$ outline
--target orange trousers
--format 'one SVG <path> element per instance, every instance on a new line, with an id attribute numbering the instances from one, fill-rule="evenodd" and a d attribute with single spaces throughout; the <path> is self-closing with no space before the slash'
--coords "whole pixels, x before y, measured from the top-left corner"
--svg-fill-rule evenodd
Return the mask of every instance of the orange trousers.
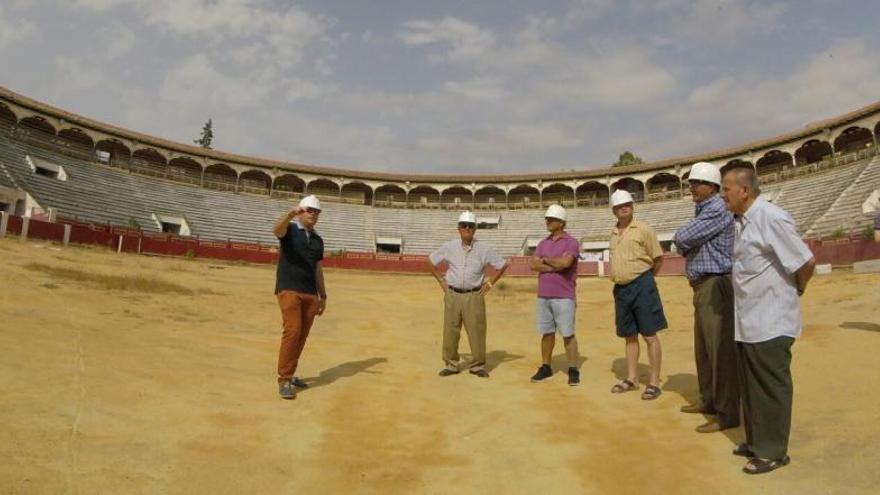
<path id="1" fill-rule="evenodd" d="M 307 294 L 288 290 L 284 290 L 276 294 L 282 315 L 283 328 L 278 361 L 278 382 L 283 383 L 292 379 L 295 372 L 313 322 L 318 312 L 319 300 L 316 294 Z"/>

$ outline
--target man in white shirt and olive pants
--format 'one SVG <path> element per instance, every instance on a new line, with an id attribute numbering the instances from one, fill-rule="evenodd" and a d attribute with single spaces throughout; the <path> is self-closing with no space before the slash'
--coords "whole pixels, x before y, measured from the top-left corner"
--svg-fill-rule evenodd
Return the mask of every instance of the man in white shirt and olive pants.
<path id="1" fill-rule="evenodd" d="M 733 453 L 750 459 L 742 470 L 748 474 L 767 473 L 790 463 L 787 453 L 791 423 L 793 388 L 791 373 L 791 347 L 801 332 L 800 297 L 804 292 L 815 268 L 815 259 L 797 232 L 793 219 L 787 212 L 759 197 L 760 191 L 754 170 L 747 165 L 728 170 L 723 178 L 722 196 L 728 209 L 736 216 L 734 252 L 732 269 L 735 304 L 735 339 L 737 343 L 738 361 L 746 439 Z"/>

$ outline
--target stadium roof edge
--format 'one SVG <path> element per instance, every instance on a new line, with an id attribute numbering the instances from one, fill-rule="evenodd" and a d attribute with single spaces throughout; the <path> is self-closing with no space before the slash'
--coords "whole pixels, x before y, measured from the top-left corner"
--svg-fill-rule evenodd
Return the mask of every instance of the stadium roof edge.
<path id="1" fill-rule="evenodd" d="M 5 99 L 22 107 L 100 132 L 135 141 L 148 147 L 157 147 L 209 159 L 216 162 L 256 167 L 277 169 L 294 173 L 303 173 L 351 179 L 396 182 L 465 184 L 484 183 L 562 182 L 567 180 L 594 179 L 663 170 L 677 166 L 689 166 L 698 161 L 715 161 L 721 159 L 733 159 L 755 150 L 770 148 L 813 135 L 828 128 L 841 126 L 880 111 L 880 101 L 841 115 L 811 123 L 798 130 L 740 145 L 692 155 L 666 159 L 643 164 L 623 167 L 606 167 L 573 171 L 550 171 L 546 172 L 502 175 L 448 175 L 402 174 L 353 170 L 333 167 L 317 166 L 251 156 L 216 150 L 207 150 L 197 146 L 177 142 L 123 128 L 64 110 L 12 91 L 0 85 L 0 100 Z"/>

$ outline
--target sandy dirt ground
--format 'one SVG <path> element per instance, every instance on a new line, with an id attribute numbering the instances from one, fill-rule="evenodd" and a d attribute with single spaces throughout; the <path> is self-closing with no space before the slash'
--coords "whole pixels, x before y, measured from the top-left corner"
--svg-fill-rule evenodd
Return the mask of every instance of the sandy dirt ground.
<path id="1" fill-rule="evenodd" d="M 327 313 L 316 322 L 298 372 L 311 386 L 291 402 L 279 399 L 274 378 L 281 319 L 273 294 L 274 267 L 118 255 L 102 248 L 61 248 L 51 244 L 3 239 L 0 248 L 0 494 L 258 493 L 329 494 L 342 493 L 515 494 L 698 493 L 839 494 L 876 493 L 880 482 L 880 374 L 874 366 L 880 355 L 880 276 L 842 272 L 815 279 L 804 299 L 805 334 L 794 347 L 795 402 L 789 467 L 758 477 L 740 473 L 744 460 L 730 453 L 742 436 L 741 429 L 711 434 L 694 433 L 703 416 L 678 413 L 679 407 L 695 398 L 697 386 L 693 361 L 691 291 L 683 278 L 662 278 L 659 283 L 671 327 L 663 333 L 663 394 L 657 401 L 642 401 L 636 393 L 613 395 L 608 390 L 623 371 L 623 344 L 614 334 L 610 281 L 598 279 L 579 280 L 578 333 L 583 359 L 581 387 L 566 386 L 561 343 L 557 348 L 556 375 L 550 383 L 531 384 L 529 378 L 539 363 L 539 341 L 533 330 L 535 279 L 509 279 L 489 296 L 489 380 L 466 374 L 440 379 L 441 290 L 429 276 L 386 275 L 344 271 L 327 272 L 330 297 Z"/>

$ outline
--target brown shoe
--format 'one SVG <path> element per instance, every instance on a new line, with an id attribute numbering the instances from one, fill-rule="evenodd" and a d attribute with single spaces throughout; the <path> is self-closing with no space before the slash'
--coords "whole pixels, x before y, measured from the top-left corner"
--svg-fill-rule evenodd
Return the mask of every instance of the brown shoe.
<path id="1" fill-rule="evenodd" d="M 721 431 L 725 429 L 731 428 L 731 426 L 725 426 L 715 420 L 711 420 L 706 423 L 695 428 L 698 433 L 709 433 Z"/>
<path id="2" fill-rule="evenodd" d="M 689 413 L 710 414 L 715 414 L 715 412 L 710 410 L 703 407 L 699 404 L 692 404 L 690 405 L 683 406 L 679 409 L 683 413 Z"/>

